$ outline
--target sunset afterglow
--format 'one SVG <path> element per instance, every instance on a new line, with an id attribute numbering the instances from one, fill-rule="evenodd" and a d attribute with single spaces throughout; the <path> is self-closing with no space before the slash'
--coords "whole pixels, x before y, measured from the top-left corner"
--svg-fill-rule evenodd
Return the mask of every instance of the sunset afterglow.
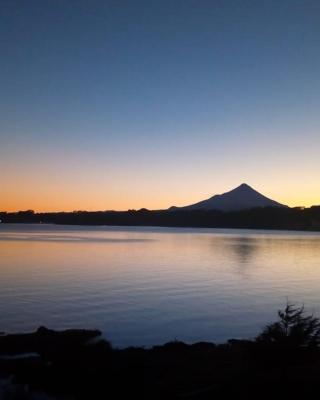
<path id="1" fill-rule="evenodd" d="M 83 2 L 78 6 L 72 2 L 19 2 L 19 13 L 10 0 L 1 5 L 2 26 L 0 115 L 0 160 L 1 182 L 0 210 L 12 211 L 30 209 L 37 211 L 131 209 L 160 209 L 175 205 L 185 205 L 231 189 L 244 181 L 269 197 L 291 206 L 309 206 L 320 203 L 319 164 L 320 132 L 319 112 L 320 102 L 319 6 L 304 7 L 303 2 L 282 1 L 254 2 L 248 7 L 242 7 L 240 2 L 185 1 L 181 7 L 174 3 L 125 2 L 126 8 L 116 2 L 101 2 L 97 8 Z"/>

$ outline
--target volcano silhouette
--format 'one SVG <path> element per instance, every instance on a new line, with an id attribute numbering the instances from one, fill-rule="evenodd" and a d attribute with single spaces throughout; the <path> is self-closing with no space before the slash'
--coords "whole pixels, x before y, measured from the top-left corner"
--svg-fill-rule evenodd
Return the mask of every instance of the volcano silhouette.
<path id="1" fill-rule="evenodd" d="M 245 183 L 242 184 L 229 192 L 221 194 L 217 194 L 206 200 L 201 201 L 194 204 L 182 207 L 171 207 L 170 210 L 174 210 L 178 209 L 185 210 L 214 210 L 228 211 L 248 209 L 259 207 L 288 207 L 263 195 Z"/>

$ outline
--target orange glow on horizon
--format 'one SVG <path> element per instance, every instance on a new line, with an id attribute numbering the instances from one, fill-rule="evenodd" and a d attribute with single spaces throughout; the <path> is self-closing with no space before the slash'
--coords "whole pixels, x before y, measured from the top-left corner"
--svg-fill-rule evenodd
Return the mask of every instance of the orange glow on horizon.
<path id="1" fill-rule="evenodd" d="M 199 194 L 167 193 L 165 196 L 162 192 L 154 195 L 147 192 L 145 196 L 141 193 L 134 193 L 127 195 L 117 197 L 113 194 L 85 192 L 78 192 L 76 196 L 68 192 L 56 194 L 42 191 L 42 194 L 35 195 L 29 192 L 22 195 L 16 191 L 16 193 L 12 193 L 2 197 L 0 205 L 0 211 L 13 212 L 25 210 L 33 210 L 36 212 L 57 212 L 62 211 L 69 212 L 77 210 L 96 211 L 112 210 L 121 211 L 125 211 L 129 209 L 135 209 L 146 208 L 151 210 L 166 209 L 174 205 L 179 206 L 185 206 L 208 198 L 212 196 L 223 192 L 209 194 L 205 192 Z M 309 193 L 300 193 L 295 197 L 278 196 L 270 193 L 262 192 L 266 196 L 291 207 L 309 207 L 313 205 L 320 205 L 320 191 L 312 195 Z"/>
<path id="2" fill-rule="evenodd" d="M 193 164 L 169 166 L 160 164 L 139 170 L 127 167 L 107 169 L 100 165 L 95 165 L 89 168 L 87 164 L 81 165 L 80 161 L 74 165 L 67 165 L 61 160 L 60 164 L 56 162 L 52 165 L 42 164 L 32 166 L 15 165 L 8 169 L 1 183 L 0 211 L 12 212 L 29 209 L 38 212 L 51 212 L 83 210 L 92 211 L 140 209 L 166 209 L 172 206 L 184 206 L 230 191 L 244 182 L 267 197 L 290 207 L 320 205 L 320 186 L 317 180 L 318 172 L 314 169 L 295 170 L 285 169 L 277 174 L 273 169 L 257 170 L 248 167 L 238 170 L 222 165 L 219 169 L 212 166 L 200 165 L 194 168 Z M 222 166 L 224 173 L 220 173 Z"/>

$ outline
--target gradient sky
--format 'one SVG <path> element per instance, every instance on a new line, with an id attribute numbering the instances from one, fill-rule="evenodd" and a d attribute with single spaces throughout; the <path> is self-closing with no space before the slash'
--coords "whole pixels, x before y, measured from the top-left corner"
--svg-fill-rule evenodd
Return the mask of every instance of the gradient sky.
<path id="1" fill-rule="evenodd" d="M 320 2 L 316 0 L 213 0 L 127 1 L 37 0 L 0 0 L 0 210 L 34 209 L 38 211 L 127 209 L 132 208 L 164 208 L 173 205 L 186 205 L 228 190 L 245 182 L 269 197 L 292 206 L 320 204 Z"/>

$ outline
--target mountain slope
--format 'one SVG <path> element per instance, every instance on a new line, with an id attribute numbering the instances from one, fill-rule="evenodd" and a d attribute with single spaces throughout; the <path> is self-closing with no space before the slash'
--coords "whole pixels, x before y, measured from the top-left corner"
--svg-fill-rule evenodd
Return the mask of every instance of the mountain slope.
<path id="1" fill-rule="evenodd" d="M 203 210 L 212 210 L 214 209 L 224 211 L 228 211 L 248 209 L 258 207 L 288 207 L 286 206 L 266 197 L 255 190 L 245 183 L 230 191 L 220 195 L 216 195 L 206 200 L 204 200 L 194 204 L 182 207 L 172 207 L 171 210 L 194 210 L 198 209 Z"/>

